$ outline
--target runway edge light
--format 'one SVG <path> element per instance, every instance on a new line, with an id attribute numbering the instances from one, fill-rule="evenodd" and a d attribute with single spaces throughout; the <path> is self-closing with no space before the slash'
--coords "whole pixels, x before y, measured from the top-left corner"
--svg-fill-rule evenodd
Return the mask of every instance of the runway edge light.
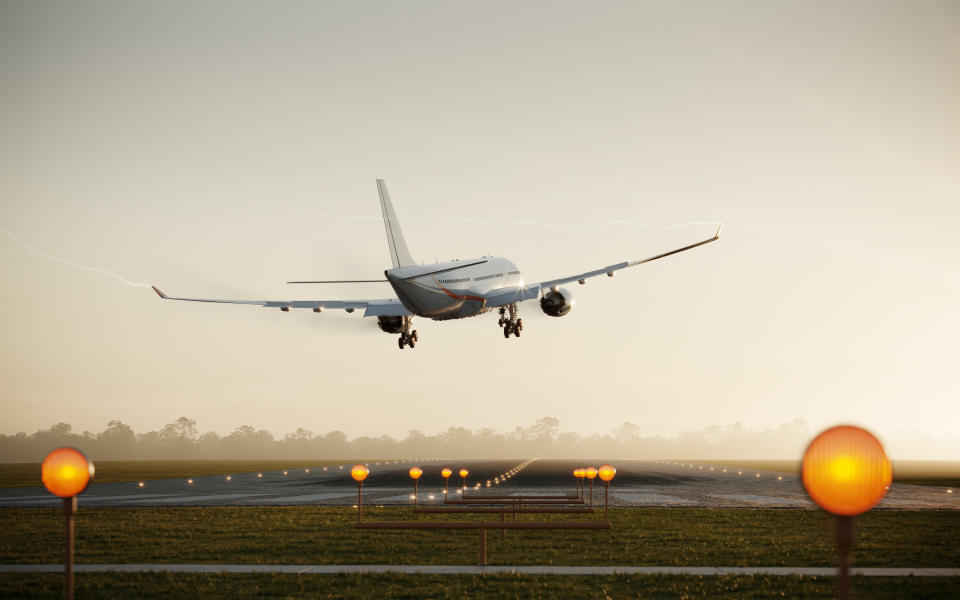
<path id="1" fill-rule="evenodd" d="M 805 452 L 802 465 L 802 479 L 805 490 L 813 501 L 835 517 L 835 540 L 839 561 L 837 582 L 839 600 L 850 599 L 851 589 L 849 571 L 853 546 L 855 539 L 855 518 L 875 506 L 884 496 L 892 481 L 891 463 L 878 439 L 865 429 L 850 425 L 839 425 L 823 431 L 810 443 Z"/>
<path id="2" fill-rule="evenodd" d="M 65 530 L 64 597 L 70 600 L 74 598 L 74 561 L 75 527 L 74 518 L 77 511 L 77 495 L 85 490 L 94 474 L 95 467 L 80 450 L 70 447 L 62 447 L 54 450 L 47 455 L 41 465 L 41 481 L 49 492 L 62 498 L 65 521 Z"/>

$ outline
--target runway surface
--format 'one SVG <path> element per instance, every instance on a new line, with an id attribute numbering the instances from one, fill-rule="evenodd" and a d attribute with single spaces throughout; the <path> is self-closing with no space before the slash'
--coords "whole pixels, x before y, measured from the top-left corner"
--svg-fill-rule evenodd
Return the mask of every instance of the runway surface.
<path id="1" fill-rule="evenodd" d="M 79 498 L 80 506 L 265 506 L 288 505 L 355 505 L 358 490 L 349 473 L 352 462 L 332 466 L 186 478 L 117 483 L 93 483 Z M 701 463 L 647 460 L 610 460 L 618 472 L 610 487 L 610 506 L 622 507 L 815 508 L 805 493 L 798 475 Z M 440 505 L 443 500 L 443 479 L 439 473 L 445 465 L 455 471 L 449 482 L 450 498 L 459 497 L 461 481 L 457 473 L 461 467 L 469 469 L 466 494 L 562 494 L 575 492 L 572 469 L 588 464 L 577 460 L 533 460 L 459 461 L 436 462 L 388 461 L 366 463 L 371 471 L 363 489 L 365 505 L 410 505 L 413 501 L 413 484 L 406 471 L 415 463 L 423 469 L 417 501 L 424 505 Z M 948 488 L 894 484 L 877 509 L 960 510 L 960 489 L 948 494 Z M 0 489 L 0 507 L 55 507 L 61 502 L 40 487 Z M 603 503 L 603 482 L 594 479 L 594 502 Z M 520 469 L 515 475 L 499 480 L 512 469 Z"/>

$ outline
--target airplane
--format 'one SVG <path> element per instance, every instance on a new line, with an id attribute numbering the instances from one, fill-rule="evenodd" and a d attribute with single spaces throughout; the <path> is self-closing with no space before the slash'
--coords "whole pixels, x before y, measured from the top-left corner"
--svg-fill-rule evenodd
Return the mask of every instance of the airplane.
<path id="1" fill-rule="evenodd" d="M 612 278 L 616 271 L 643 264 L 695 248 L 719 239 L 721 225 L 712 237 L 683 247 L 642 259 L 622 262 L 585 272 L 535 283 L 526 283 L 516 265 L 506 258 L 489 256 L 428 264 L 417 264 L 412 257 L 406 243 L 384 181 L 377 178 L 377 184 L 392 266 L 384 271 L 385 280 L 294 281 L 290 284 L 311 284 L 389 282 L 397 296 L 391 298 L 351 300 L 231 300 L 175 297 L 168 296 L 155 286 L 151 288 L 164 300 L 253 305 L 276 308 L 288 313 L 292 308 L 308 308 L 317 313 L 330 309 L 351 313 L 362 308 L 365 317 L 376 317 L 381 330 L 390 334 L 399 334 L 398 345 L 402 351 L 406 346 L 414 348 L 419 339 L 417 331 L 412 328 L 414 316 L 440 321 L 473 317 L 496 309 L 499 314 L 499 325 L 505 338 L 519 337 L 523 329 L 523 322 L 519 315 L 518 305 L 523 301 L 539 299 L 540 308 L 547 316 L 560 317 L 568 314 L 574 306 L 573 295 L 563 285 L 575 282 L 584 285 L 587 279 L 604 275 Z"/>

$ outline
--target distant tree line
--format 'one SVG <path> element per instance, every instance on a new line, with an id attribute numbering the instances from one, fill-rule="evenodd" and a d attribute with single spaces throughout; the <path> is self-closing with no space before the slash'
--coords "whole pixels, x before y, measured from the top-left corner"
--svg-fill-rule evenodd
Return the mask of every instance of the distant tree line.
<path id="1" fill-rule="evenodd" d="M 574 457 L 612 458 L 798 458 L 811 437 L 805 421 L 798 419 L 774 429 L 755 431 L 738 424 L 679 433 L 675 436 L 645 436 L 637 424 L 623 423 L 608 434 L 583 435 L 561 431 L 558 418 L 543 417 L 530 426 L 503 433 L 488 429 L 473 430 L 455 426 L 432 436 L 412 429 L 404 439 L 363 436 L 350 439 L 341 430 L 319 435 L 302 428 L 278 438 L 268 431 L 243 424 L 225 437 L 211 431 L 201 434 L 196 421 L 185 416 L 157 430 L 139 434 L 119 420 L 111 420 L 104 431 L 75 433 L 67 422 L 30 434 L 0 435 L 0 462 L 39 462 L 51 449 L 66 445 L 78 447 L 94 460 L 169 459 L 362 459 L 441 456 L 453 458 Z"/>

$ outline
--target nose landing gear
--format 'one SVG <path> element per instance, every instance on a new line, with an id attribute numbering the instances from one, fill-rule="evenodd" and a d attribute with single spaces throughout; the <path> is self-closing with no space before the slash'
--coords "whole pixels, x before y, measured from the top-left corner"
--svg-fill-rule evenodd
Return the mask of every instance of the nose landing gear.
<path id="1" fill-rule="evenodd" d="M 518 338 L 523 328 L 523 320 L 517 317 L 518 312 L 516 304 L 511 304 L 499 308 L 500 317 L 498 323 L 503 330 L 504 337 L 508 339 L 511 334 Z M 509 317 L 505 316 L 509 310 Z"/>

